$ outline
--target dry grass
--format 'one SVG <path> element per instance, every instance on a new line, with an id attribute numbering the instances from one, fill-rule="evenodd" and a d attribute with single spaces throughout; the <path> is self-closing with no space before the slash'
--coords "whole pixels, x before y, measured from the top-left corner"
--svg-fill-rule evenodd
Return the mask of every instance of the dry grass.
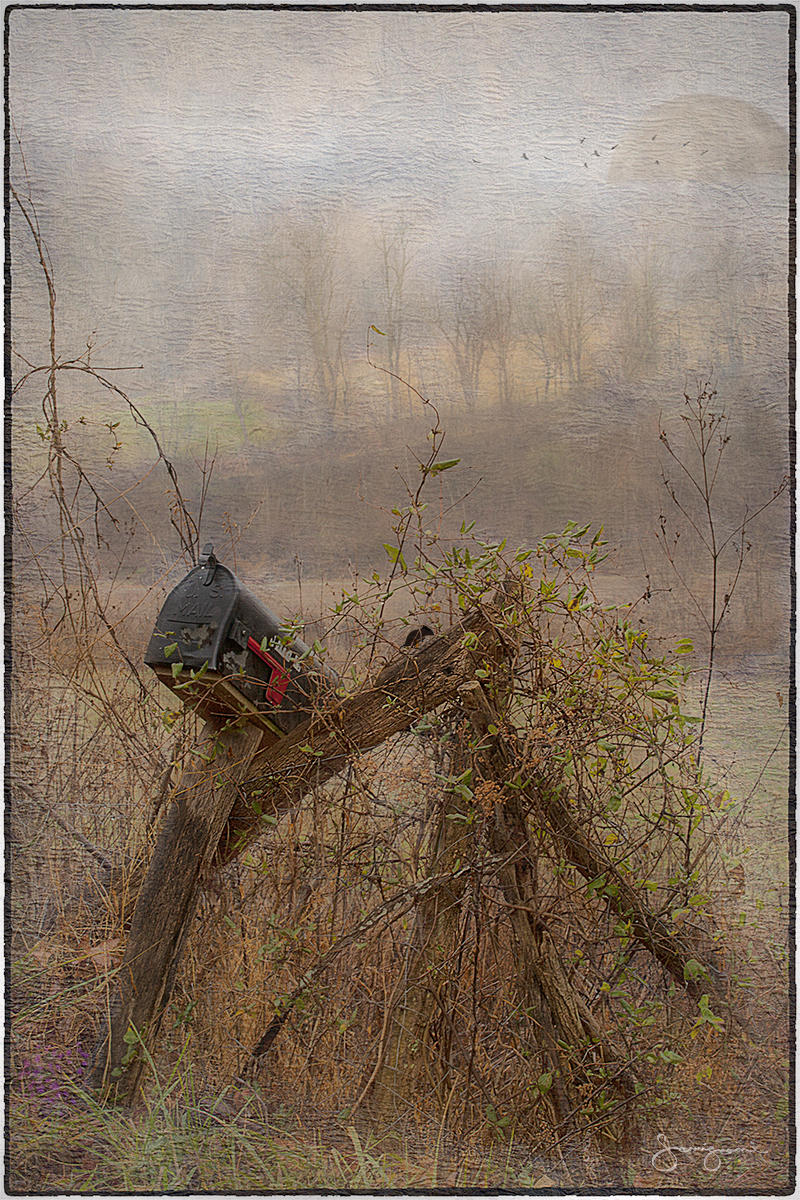
<path id="1" fill-rule="evenodd" d="M 104 683 L 116 706 L 115 722 L 101 722 L 85 693 L 40 655 L 18 660 L 12 739 L 14 794 L 10 834 L 13 849 L 8 1183 L 10 1192 L 378 1189 L 586 1187 L 781 1192 L 789 1187 L 787 991 L 788 912 L 762 892 L 754 896 L 748 885 L 748 859 L 720 880 L 715 912 L 727 929 L 726 952 L 738 981 L 735 1000 L 745 1026 L 692 1033 L 691 1015 L 679 997 L 663 1006 L 656 1001 L 655 977 L 639 963 L 640 993 L 634 1022 L 611 996 L 600 1013 L 610 1036 L 624 1034 L 638 1055 L 656 1056 L 647 1091 L 620 1143 L 596 1135 L 590 1118 L 555 1135 L 547 1108 L 536 1098 L 520 1106 L 520 1081 L 531 1080 L 515 1039 L 519 1017 L 514 996 L 501 983 L 512 975 L 500 906 L 486 894 L 495 929 L 486 940 L 478 993 L 465 990 L 473 965 L 464 964 L 452 1006 L 478 1005 L 476 1072 L 491 1081 L 494 1115 L 481 1094 L 443 1096 L 439 1079 L 418 1090 L 402 1117 L 379 1121 L 367 1102 L 351 1113 L 381 1051 L 386 1007 L 397 995 L 414 909 L 367 931 L 320 974 L 293 1009 L 261 1069 L 244 1083 L 249 1052 L 305 972 L 388 893 L 425 872 L 425 845 L 437 800 L 436 765 L 425 737 L 408 734 L 358 761 L 349 775 L 309 798 L 205 893 L 147 1082 L 145 1106 L 132 1113 L 101 1108 L 80 1083 L 107 1005 L 125 939 L 124 889 L 151 843 L 154 791 L 176 742 L 161 724 L 155 696 L 143 701 L 106 665 Z M 149 749 L 146 755 L 122 750 L 130 737 Z M 758 804 L 752 810 L 754 836 L 763 836 Z M 675 1170 L 668 1155 L 653 1159 L 665 1141 L 674 1149 Z"/>

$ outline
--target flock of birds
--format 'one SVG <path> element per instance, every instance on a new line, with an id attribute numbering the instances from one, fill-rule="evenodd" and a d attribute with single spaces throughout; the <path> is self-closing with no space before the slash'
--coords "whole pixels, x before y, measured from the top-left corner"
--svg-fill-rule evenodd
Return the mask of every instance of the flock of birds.
<path id="1" fill-rule="evenodd" d="M 592 152 L 588 157 L 593 157 L 601 158 L 601 152 L 595 147 Z M 617 149 L 619 143 L 617 143 L 608 148 L 609 153 Z M 530 161 L 528 153 L 524 151 L 522 153 L 522 158 L 527 161 Z M 579 145 L 583 145 L 586 141 L 586 136 L 579 138 Z M 549 156 L 543 155 L 544 160 L 549 162 L 553 161 Z M 589 164 L 588 161 L 584 161 L 583 166 L 587 168 Z"/>
<path id="2" fill-rule="evenodd" d="M 582 159 L 584 168 L 588 168 L 590 159 L 594 157 L 599 159 L 605 154 L 610 154 L 618 148 L 621 143 L 617 142 L 609 147 L 603 147 L 602 150 L 595 147 L 589 152 L 588 148 L 582 152 L 586 157 Z M 522 159 L 526 161 L 533 161 L 527 151 L 522 151 Z M 692 139 L 688 139 L 681 144 L 681 149 L 691 145 Z M 579 146 L 583 147 L 586 140 L 586 136 L 577 139 Z M 547 155 L 541 155 L 545 162 L 553 162 L 552 158 Z M 661 165 L 660 158 L 653 157 L 654 165 Z M 651 138 L 651 142 L 656 142 L 659 133 L 654 133 Z M 471 162 L 484 166 L 479 159 L 473 158 Z M 701 157 L 708 153 L 708 148 L 699 151 Z M 654 146 L 654 155 L 657 150 Z"/>

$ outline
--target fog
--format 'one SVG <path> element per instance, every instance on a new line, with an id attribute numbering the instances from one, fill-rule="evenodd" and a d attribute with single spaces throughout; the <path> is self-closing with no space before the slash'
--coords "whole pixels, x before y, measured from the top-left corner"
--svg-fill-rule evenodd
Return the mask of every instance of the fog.
<path id="1" fill-rule="evenodd" d="M 493 535 L 530 540 L 571 518 L 605 524 L 617 550 L 613 569 L 634 588 L 656 570 L 653 537 L 661 507 L 659 420 L 678 430 L 683 390 L 711 377 L 732 420 L 727 491 L 733 516 L 772 490 L 788 463 L 788 13 L 780 12 L 455 13 L 27 9 L 10 12 L 11 180 L 35 201 L 58 293 L 58 352 L 65 360 L 81 354 L 90 339 L 94 365 L 139 368 L 114 375 L 149 419 L 194 489 L 207 442 L 216 461 L 202 532 L 219 540 L 226 522 L 239 526 L 242 571 L 273 586 L 292 573 L 296 554 L 313 574 L 379 566 L 387 519 L 381 510 L 405 499 L 399 472 L 426 443 L 429 412 L 396 375 L 436 402 L 459 470 L 442 481 L 444 506 L 472 494 L 454 510 Z M 758 565 L 747 576 L 753 644 L 788 633 L 788 508 L 784 503 L 759 532 Z M 12 330 L 15 349 L 31 364 L 47 360 L 47 293 L 29 232 L 12 207 Z M 14 464 L 18 490 L 40 464 L 42 448 L 35 429 L 42 388 L 32 380 L 14 400 Z M 60 404 L 71 429 L 76 418 L 125 419 L 107 391 L 63 384 Z M 148 468 L 146 442 L 127 429 L 112 481 L 120 487 Z M 164 526 L 141 551 L 142 577 L 177 550 Z M 144 507 L 155 530 L 164 489 L 151 480 Z"/>

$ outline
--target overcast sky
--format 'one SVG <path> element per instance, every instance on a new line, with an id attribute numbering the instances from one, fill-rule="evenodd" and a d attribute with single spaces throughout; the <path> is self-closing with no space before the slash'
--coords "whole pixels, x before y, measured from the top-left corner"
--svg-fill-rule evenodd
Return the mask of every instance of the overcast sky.
<path id="1" fill-rule="evenodd" d="M 723 95 L 748 101 L 784 127 L 788 126 L 787 50 L 788 16 L 784 13 L 464 13 L 58 10 L 13 11 L 10 38 L 12 115 L 33 167 L 45 171 L 48 158 L 61 164 L 61 182 L 74 191 L 81 177 L 102 175 L 128 197 L 145 188 L 224 193 L 236 205 L 278 205 L 306 197 L 410 202 L 436 208 L 459 194 L 483 190 L 512 199 L 560 182 L 595 187 L 607 177 L 607 157 L 583 167 L 586 143 L 604 155 L 656 104 L 684 95 Z"/>
<path id="2" fill-rule="evenodd" d="M 710 237 L 785 239 L 787 207 L 788 15 L 784 12 L 536 12 L 456 13 L 30 8 L 10 13 L 10 109 L 59 278 L 65 330 L 99 325 L 122 356 L 156 348 L 168 374 L 179 377 L 187 370 L 171 332 L 200 296 L 216 321 L 246 328 L 263 233 L 293 218 L 313 221 L 322 207 L 337 208 L 354 256 L 372 241 L 384 218 L 404 225 L 423 249 L 432 284 L 446 255 L 478 256 L 503 243 L 521 255 L 559 223 L 598 228 L 617 241 L 648 222 L 659 227 L 653 236 L 676 254 Z M 17 297 L 22 304 L 24 279 L 17 273 Z"/>

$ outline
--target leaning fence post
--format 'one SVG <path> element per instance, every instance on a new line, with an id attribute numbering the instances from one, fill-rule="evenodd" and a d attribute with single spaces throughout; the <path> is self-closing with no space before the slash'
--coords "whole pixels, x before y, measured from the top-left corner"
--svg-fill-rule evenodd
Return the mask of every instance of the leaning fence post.
<path id="1" fill-rule="evenodd" d="M 107 1026 L 95 1055 L 94 1084 L 123 1103 L 133 1102 L 147 1052 L 151 1050 L 170 993 L 188 929 L 194 916 L 202 870 L 209 862 L 217 846 L 241 784 L 262 741 L 263 731 L 257 725 L 225 724 L 208 721 L 190 762 L 173 790 L 155 850 L 136 903 L 130 933 Z"/>

